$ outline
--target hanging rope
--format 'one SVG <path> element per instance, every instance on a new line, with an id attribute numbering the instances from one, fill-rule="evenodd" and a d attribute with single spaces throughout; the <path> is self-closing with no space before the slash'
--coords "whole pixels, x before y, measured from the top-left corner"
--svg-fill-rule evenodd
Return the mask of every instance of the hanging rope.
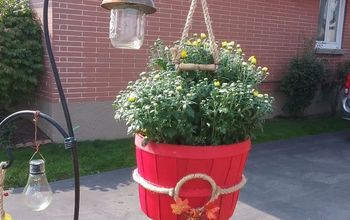
<path id="1" fill-rule="evenodd" d="M 180 63 L 181 53 L 185 46 L 185 43 L 188 38 L 189 31 L 191 27 L 194 13 L 197 5 L 197 0 L 192 0 L 189 12 L 186 21 L 180 42 L 180 45 L 176 47 L 171 50 L 173 58 L 174 63 L 177 71 L 183 70 L 186 71 L 193 70 L 212 71 L 216 71 L 219 63 L 219 51 L 216 44 L 214 35 L 211 23 L 207 2 L 206 0 L 201 0 L 204 19 L 207 28 L 210 50 L 211 48 L 214 64 L 186 64 Z"/>
<path id="2" fill-rule="evenodd" d="M 31 161 L 38 153 L 40 157 L 45 161 L 44 157 L 43 156 L 40 152 L 40 143 L 39 145 L 37 138 L 38 140 L 38 126 L 40 111 L 36 111 L 34 117 L 33 122 L 34 120 L 34 147 L 35 151 L 33 155 L 32 156 L 29 161 Z"/>

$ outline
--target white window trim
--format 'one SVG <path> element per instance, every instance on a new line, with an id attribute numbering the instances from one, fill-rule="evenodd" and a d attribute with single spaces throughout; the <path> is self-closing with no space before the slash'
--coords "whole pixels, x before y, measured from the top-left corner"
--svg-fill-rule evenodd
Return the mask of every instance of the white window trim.
<path id="1" fill-rule="evenodd" d="M 343 30 L 344 26 L 345 12 L 345 6 L 346 0 L 340 0 L 339 11 L 338 19 L 337 36 L 336 42 L 327 42 L 327 40 L 323 41 L 316 41 L 316 43 L 315 47 L 318 49 L 341 49 L 342 45 Z M 328 20 L 330 17 L 329 12 L 330 14 L 330 10 L 327 7 L 327 17 L 326 28 L 324 29 L 328 30 L 329 24 Z M 328 6 L 329 7 L 330 7 L 329 3 Z M 325 37 L 327 36 L 326 34 Z"/>

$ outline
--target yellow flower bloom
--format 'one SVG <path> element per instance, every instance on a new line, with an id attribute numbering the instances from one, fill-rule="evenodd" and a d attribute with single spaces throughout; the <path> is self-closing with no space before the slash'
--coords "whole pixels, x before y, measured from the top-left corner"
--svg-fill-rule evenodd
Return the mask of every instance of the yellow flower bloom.
<path id="1" fill-rule="evenodd" d="M 227 50 L 232 51 L 233 49 L 233 47 L 232 46 L 228 46 L 227 49 Z"/>
<path id="2" fill-rule="evenodd" d="M 193 43 L 189 40 L 187 40 L 186 45 L 191 45 Z"/>
<path id="3" fill-rule="evenodd" d="M 186 50 L 182 50 L 181 53 L 181 58 L 183 59 L 187 57 L 187 51 Z"/>
<path id="4" fill-rule="evenodd" d="M 3 217 L 3 220 L 12 220 L 12 216 L 8 213 L 5 213 Z"/>
<path id="5" fill-rule="evenodd" d="M 256 90 L 254 90 L 253 95 L 257 97 L 259 96 L 259 92 Z"/>
<path id="6" fill-rule="evenodd" d="M 222 84 L 218 81 L 215 81 L 214 84 L 215 87 L 220 87 L 221 85 Z"/>
<path id="7" fill-rule="evenodd" d="M 176 89 L 176 91 L 182 91 L 183 90 L 182 86 L 177 86 Z"/>
<path id="8" fill-rule="evenodd" d="M 229 44 L 227 45 L 232 47 L 236 44 L 234 43 L 236 42 L 232 41 L 228 43 Z"/>
<path id="9" fill-rule="evenodd" d="M 262 70 L 263 72 L 267 72 L 268 70 L 268 68 L 267 67 L 263 67 Z"/>
<path id="10" fill-rule="evenodd" d="M 191 44 L 194 46 L 198 46 L 198 42 L 196 41 L 195 41 Z"/>
<path id="11" fill-rule="evenodd" d="M 136 97 L 132 96 L 130 96 L 129 98 L 128 96 L 128 101 L 131 102 L 135 102 L 136 101 Z"/>
<path id="12" fill-rule="evenodd" d="M 239 48 L 235 50 L 237 51 L 236 52 L 240 54 L 244 51 L 240 48 Z"/>
<path id="13" fill-rule="evenodd" d="M 201 33 L 200 37 L 202 40 L 206 38 L 207 37 L 205 33 Z"/>
<path id="14" fill-rule="evenodd" d="M 201 39 L 197 39 L 197 43 L 200 44 L 201 43 Z"/>
<path id="15" fill-rule="evenodd" d="M 250 61 L 251 64 L 256 65 L 257 61 L 255 56 L 252 56 L 247 60 Z"/>
<path id="16" fill-rule="evenodd" d="M 226 41 L 224 41 L 221 43 L 222 47 L 222 48 L 226 48 L 228 46 L 228 42 Z"/>

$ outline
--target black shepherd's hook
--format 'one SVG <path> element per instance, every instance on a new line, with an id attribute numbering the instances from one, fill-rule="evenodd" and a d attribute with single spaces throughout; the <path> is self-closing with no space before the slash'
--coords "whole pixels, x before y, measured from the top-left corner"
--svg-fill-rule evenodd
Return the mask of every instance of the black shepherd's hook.
<path id="1" fill-rule="evenodd" d="M 6 118 L 0 122 L 0 130 L 2 130 L 6 124 L 15 119 L 22 116 L 37 116 L 44 119 L 56 128 L 62 134 L 64 138 L 65 148 L 71 150 L 74 176 L 75 194 L 74 213 L 73 220 L 79 220 L 80 194 L 80 186 L 79 167 L 77 150 L 77 146 L 75 138 L 69 111 L 66 98 L 62 87 L 60 78 L 58 70 L 53 53 L 50 39 L 49 28 L 48 16 L 49 0 L 44 0 L 43 9 L 43 29 L 47 52 L 52 69 L 53 75 L 54 76 L 62 107 L 66 121 L 67 128 L 67 132 L 52 118 L 46 114 L 40 113 L 36 111 L 27 110 L 21 111 L 14 113 Z M 8 160 L 7 163 L 3 168 L 9 168 L 14 160 L 12 153 L 13 148 L 8 148 L 7 151 Z"/>
<path id="2" fill-rule="evenodd" d="M 10 115 L 0 122 L 0 130 L 2 130 L 9 123 L 18 118 L 22 116 L 33 116 L 37 115 L 39 117 L 44 119 L 56 128 L 62 135 L 65 139 L 65 145 L 66 149 L 69 149 L 73 147 L 71 145 L 75 146 L 73 145 L 76 143 L 72 143 L 68 140 L 72 140 L 71 139 L 67 133 L 54 119 L 47 115 L 43 113 L 36 111 L 28 110 L 24 110 L 22 111 L 16 112 Z M 6 153 L 8 158 L 7 164 L 3 167 L 3 169 L 7 169 L 11 166 L 14 159 L 13 152 L 13 148 L 9 147 L 6 149 Z"/>

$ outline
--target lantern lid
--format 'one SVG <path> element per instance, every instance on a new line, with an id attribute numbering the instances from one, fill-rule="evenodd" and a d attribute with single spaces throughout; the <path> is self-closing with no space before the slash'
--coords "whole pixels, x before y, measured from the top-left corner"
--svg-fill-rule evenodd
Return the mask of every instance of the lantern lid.
<path id="1" fill-rule="evenodd" d="M 106 9 L 110 10 L 114 8 L 133 8 L 144 11 L 147 14 L 151 14 L 156 12 L 156 9 L 153 0 L 103 0 L 101 6 L 102 7 Z"/>
<path id="2" fill-rule="evenodd" d="M 41 174 L 45 173 L 45 161 L 41 159 L 36 159 L 38 160 L 32 160 L 29 162 L 30 166 L 29 172 L 31 172 L 29 173 L 35 175 L 37 174 Z"/>

